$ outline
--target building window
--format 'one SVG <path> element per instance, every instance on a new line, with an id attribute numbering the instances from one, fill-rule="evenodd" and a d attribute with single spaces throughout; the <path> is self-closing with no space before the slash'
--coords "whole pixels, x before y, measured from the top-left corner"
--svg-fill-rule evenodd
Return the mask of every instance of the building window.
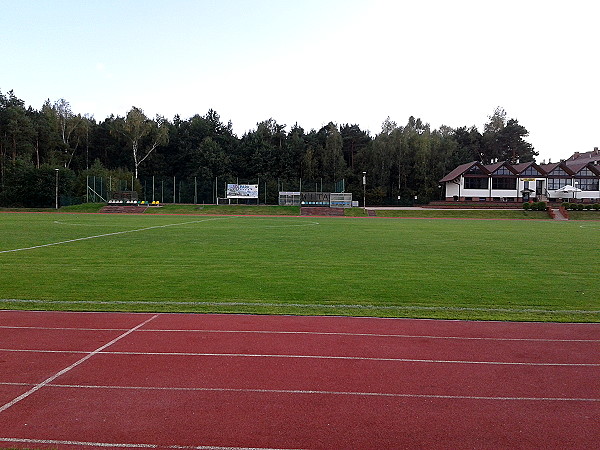
<path id="1" fill-rule="evenodd" d="M 568 176 L 568 174 L 561 168 L 557 168 L 550 172 L 550 175 L 555 176 Z"/>
<path id="2" fill-rule="evenodd" d="M 576 184 L 577 182 L 576 187 L 577 187 L 583 191 L 598 191 L 599 189 L 599 180 L 590 178 L 588 179 L 577 179 Z"/>
<path id="3" fill-rule="evenodd" d="M 581 170 L 577 173 L 577 175 L 582 176 L 595 176 L 595 175 L 589 168 L 585 168 Z"/>
<path id="4" fill-rule="evenodd" d="M 486 173 L 478 166 L 476 165 L 469 169 L 467 173 L 472 174 L 477 174 L 482 175 Z"/>
<path id="5" fill-rule="evenodd" d="M 488 187 L 488 178 L 478 177 L 466 177 L 464 180 L 464 188 L 467 189 L 487 189 Z"/>
<path id="6" fill-rule="evenodd" d="M 557 190 L 562 188 L 568 184 L 569 184 L 570 180 L 566 178 L 548 178 L 548 190 Z"/>
<path id="7" fill-rule="evenodd" d="M 541 175 L 535 168 L 531 167 L 530 167 L 525 170 L 526 171 L 521 172 L 521 175 L 537 176 L 541 176 Z"/>
<path id="8" fill-rule="evenodd" d="M 492 189 L 495 189 L 512 190 L 516 189 L 516 178 L 500 177 L 496 178 L 492 178 Z"/>
<path id="9" fill-rule="evenodd" d="M 493 173 L 493 175 L 513 175 L 513 174 L 506 166 L 502 166 Z"/>

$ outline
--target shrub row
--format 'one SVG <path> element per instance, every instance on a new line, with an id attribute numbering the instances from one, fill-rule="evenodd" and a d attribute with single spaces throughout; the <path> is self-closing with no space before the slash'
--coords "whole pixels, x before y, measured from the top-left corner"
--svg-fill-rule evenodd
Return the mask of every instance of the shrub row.
<path id="1" fill-rule="evenodd" d="M 547 207 L 546 202 L 535 202 L 531 203 L 527 202 L 523 204 L 523 210 L 542 211 L 546 211 Z"/>
<path id="2" fill-rule="evenodd" d="M 570 203 L 562 203 L 562 205 L 565 209 L 574 211 L 593 210 L 597 211 L 600 210 L 600 204 L 596 203 L 597 204 L 592 204 Z"/>

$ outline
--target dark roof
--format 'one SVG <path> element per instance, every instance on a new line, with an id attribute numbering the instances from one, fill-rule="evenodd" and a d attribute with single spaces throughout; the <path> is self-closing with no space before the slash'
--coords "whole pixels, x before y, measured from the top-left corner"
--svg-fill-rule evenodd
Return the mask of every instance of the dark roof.
<path id="1" fill-rule="evenodd" d="M 540 166 L 545 173 L 549 173 L 553 171 L 556 167 L 560 165 L 562 163 L 549 163 L 547 164 L 541 164 Z"/>
<path id="2" fill-rule="evenodd" d="M 589 161 L 587 162 L 581 162 L 577 164 L 573 163 L 573 164 L 568 165 L 568 169 L 574 173 L 575 175 L 580 171 L 586 167 L 589 167 L 594 173 L 598 174 L 600 171 L 600 166 L 596 165 L 592 163 L 591 165 Z"/>
<path id="3" fill-rule="evenodd" d="M 558 167 L 559 167 L 566 171 L 569 175 L 574 175 L 573 167 L 572 166 L 568 166 L 563 162 L 558 162 L 560 163 L 555 163 L 545 164 L 540 166 L 543 171 L 547 174 L 549 174 L 553 171 Z"/>
<path id="4" fill-rule="evenodd" d="M 493 173 L 494 172 L 503 165 L 505 164 L 505 161 L 501 161 L 503 162 L 499 162 L 492 164 L 483 166 L 490 172 L 491 173 Z"/>
<path id="5" fill-rule="evenodd" d="M 503 166 L 504 166 L 509 169 L 509 170 L 515 174 L 517 173 L 517 172 L 511 164 L 506 161 L 500 161 L 502 162 L 497 162 L 493 164 L 485 165 L 484 167 L 491 173 L 495 172 L 497 170 Z"/>
<path id="6" fill-rule="evenodd" d="M 538 171 L 543 172 L 543 169 L 538 165 L 534 162 L 527 162 L 525 163 L 515 164 L 511 166 L 516 170 L 516 172 L 519 174 L 526 170 L 527 169 L 531 166 L 534 166 Z"/>
<path id="7" fill-rule="evenodd" d="M 582 153 L 576 152 L 569 158 L 564 162 L 568 165 L 578 165 L 578 164 L 600 161 L 600 151 L 597 146 L 591 151 Z"/>
<path id="8" fill-rule="evenodd" d="M 464 173 L 470 169 L 475 165 L 477 165 L 485 169 L 483 165 L 477 161 L 473 161 L 468 163 L 460 165 L 439 181 L 442 182 L 448 182 L 460 177 Z"/>

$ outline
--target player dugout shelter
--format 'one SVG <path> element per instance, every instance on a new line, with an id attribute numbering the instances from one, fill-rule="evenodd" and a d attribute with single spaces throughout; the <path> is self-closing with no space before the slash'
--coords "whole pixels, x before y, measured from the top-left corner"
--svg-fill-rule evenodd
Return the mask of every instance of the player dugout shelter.
<path id="1" fill-rule="evenodd" d="M 347 208 L 352 207 L 352 193 L 340 193 L 318 192 L 279 192 L 279 206 L 300 206 L 323 207 L 328 207 Z"/>

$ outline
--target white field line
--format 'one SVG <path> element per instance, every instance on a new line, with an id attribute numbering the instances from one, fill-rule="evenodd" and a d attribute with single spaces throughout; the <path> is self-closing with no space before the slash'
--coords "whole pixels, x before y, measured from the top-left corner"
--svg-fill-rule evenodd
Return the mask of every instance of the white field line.
<path id="1" fill-rule="evenodd" d="M 205 450 L 288 450 L 284 449 L 237 447 L 230 447 L 208 446 L 201 445 L 197 446 L 164 445 L 160 444 L 126 443 L 115 443 L 101 442 L 81 441 L 38 439 L 16 438 L 4 438 L 0 437 L 0 442 L 13 443 L 33 444 L 38 445 L 69 445 L 81 447 L 116 448 L 146 448 L 177 449 L 190 450 L 188 449 Z"/>
<path id="2" fill-rule="evenodd" d="M 0 413 L 1 413 L 15 404 L 28 397 L 32 394 L 53 381 L 60 376 L 68 372 L 102 351 L 118 341 L 122 339 L 146 324 L 158 317 L 158 313 L 138 325 L 132 328 L 95 350 L 89 353 L 85 356 L 69 366 L 56 373 L 19 396 L 0 407 Z"/>
<path id="3" fill-rule="evenodd" d="M 599 343 L 600 339 L 561 339 L 539 338 L 517 338 L 483 337 L 445 336 L 425 335 L 386 334 L 370 333 L 330 332 L 296 331 L 247 330 L 223 330 L 201 329 L 143 329 L 138 332 L 149 333 L 193 333 L 198 334 L 202 333 L 215 334 L 254 334 L 277 335 L 299 335 L 322 336 L 337 336 L 360 337 L 415 339 L 458 340 L 493 341 L 540 342 L 552 342 Z M 88 328 L 66 327 L 45 327 L 23 326 L 14 326 L 0 325 L 0 329 L 52 330 L 77 331 L 123 331 L 128 330 L 125 328 Z"/>
<path id="4" fill-rule="evenodd" d="M 95 351 L 94 354 L 111 355 L 142 356 L 163 356 L 170 357 L 174 356 L 193 357 L 213 357 L 236 358 L 271 358 L 294 359 L 335 360 L 360 361 L 371 361 L 413 363 L 454 364 L 487 365 L 526 366 L 561 367 L 600 367 L 600 363 L 566 363 L 544 362 L 479 361 L 457 360 L 418 359 L 408 358 L 376 357 L 321 355 L 266 354 L 224 353 L 168 352 L 145 352 L 123 351 Z M 0 352 L 46 353 L 82 354 L 87 352 L 70 350 L 46 350 L 24 349 L 10 349 L 0 348 Z"/>
<path id="5" fill-rule="evenodd" d="M 333 310 L 346 309 L 368 310 L 427 311 L 488 312 L 519 313 L 575 314 L 588 314 L 600 316 L 600 310 L 560 310 L 523 308 L 519 309 L 499 308 L 467 307 L 425 306 L 376 305 L 344 304 L 308 304 L 286 303 L 252 302 L 244 302 L 236 301 L 224 302 L 202 301 L 193 302 L 189 301 L 141 301 L 137 300 L 125 301 L 79 300 L 50 300 L 28 299 L 0 299 L 0 303 L 63 304 L 120 305 L 153 305 L 157 306 L 164 305 L 194 306 L 201 307 L 206 306 L 229 307 L 235 306 L 250 307 L 271 307 L 313 309 L 329 309 Z"/>
<path id="6" fill-rule="evenodd" d="M 162 228 L 192 224 L 204 222 L 212 220 L 219 220 L 223 218 L 210 218 L 206 219 L 186 222 L 178 223 L 147 227 L 138 229 L 121 231 L 90 236 L 45 244 L 22 248 L 6 250 L 0 250 L 0 254 L 4 253 L 8 253 L 42 248 L 70 243 L 87 240 L 124 234 L 145 231 Z"/>
<path id="7" fill-rule="evenodd" d="M 200 392 L 223 392 L 246 393 L 285 394 L 303 394 L 378 397 L 416 398 L 439 399 L 489 400 L 518 401 L 568 401 L 591 402 L 600 402 L 600 398 L 549 397 L 524 397 L 502 396 L 480 396 L 437 394 L 388 393 L 382 392 L 331 391 L 317 390 L 275 389 L 241 388 L 214 388 L 192 387 L 172 387 L 150 386 L 125 386 L 91 385 L 49 384 L 48 387 L 76 389 L 94 389 L 148 391 L 177 391 Z M 0 383 L 0 385 L 27 385 L 19 383 Z"/>

